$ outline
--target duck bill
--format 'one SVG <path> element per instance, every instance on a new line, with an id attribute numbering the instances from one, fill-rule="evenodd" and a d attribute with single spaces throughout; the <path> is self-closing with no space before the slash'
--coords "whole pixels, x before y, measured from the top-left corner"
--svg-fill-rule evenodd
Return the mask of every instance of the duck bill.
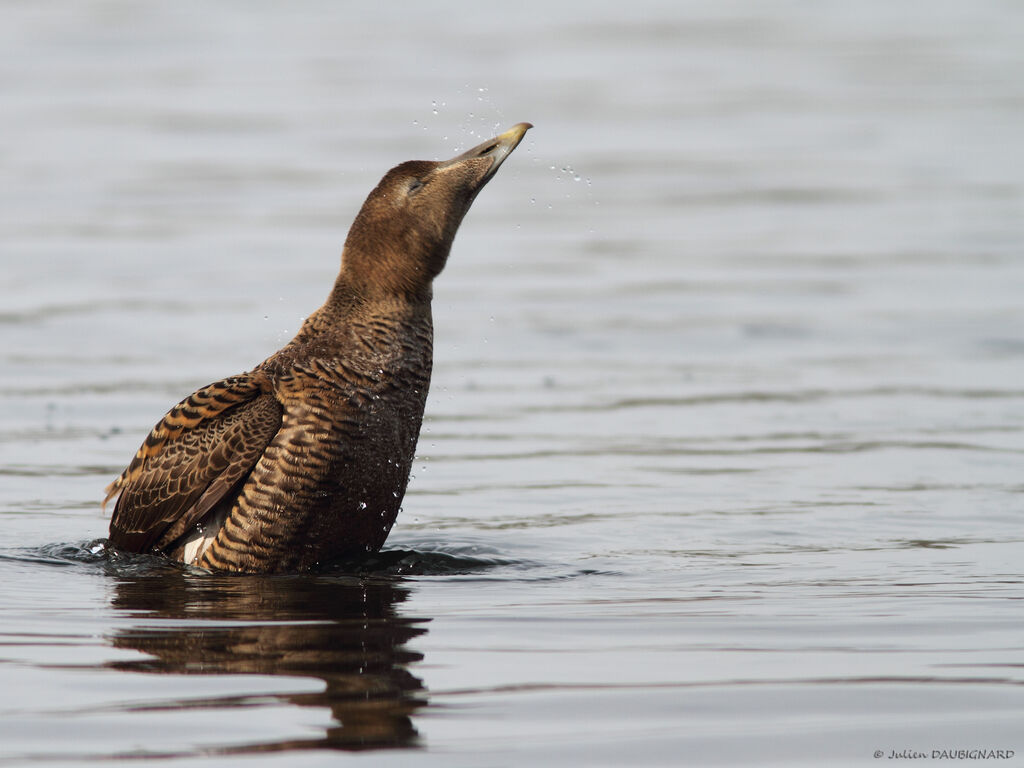
<path id="1" fill-rule="evenodd" d="M 502 163 L 520 143 L 528 130 L 534 126 L 529 123 L 523 122 L 515 125 L 507 131 L 476 146 L 442 164 L 439 168 L 445 168 L 468 160 L 480 158 L 487 158 L 491 160 L 491 164 L 487 170 L 485 179 L 490 178 L 495 173 Z"/>

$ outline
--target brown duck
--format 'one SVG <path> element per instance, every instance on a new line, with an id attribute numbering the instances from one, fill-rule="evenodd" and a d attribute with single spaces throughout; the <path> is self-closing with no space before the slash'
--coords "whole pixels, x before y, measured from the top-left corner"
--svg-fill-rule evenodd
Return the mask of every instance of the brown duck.
<path id="1" fill-rule="evenodd" d="M 307 569 L 332 558 L 380 549 L 395 521 L 407 486 L 426 400 L 432 364 L 431 281 L 442 271 L 459 225 L 476 196 L 532 125 L 524 123 L 446 162 L 409 161 L 390 170 L 370 194 L 351 227 L 344 246 L 340 273 L 326 302 L 307 319 L 293 340 L 251 371 L 204 386 L 173 407 L 151 431 L 127 468 L 107 489 L 107 501 L 118 495 L 110 526 L 109 545 L 124 551 L 163 553 L 176 560 L 212 569 L 259 572 Z"/>

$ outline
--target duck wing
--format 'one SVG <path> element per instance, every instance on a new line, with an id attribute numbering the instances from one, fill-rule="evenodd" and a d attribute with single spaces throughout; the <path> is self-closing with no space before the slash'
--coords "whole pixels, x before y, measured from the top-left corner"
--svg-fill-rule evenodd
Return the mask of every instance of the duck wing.
<path id="1" fill-rule="evenodd" d="M 150 432 L 131 463 L 117 479 L 107 487 L 106 502 L 118 495 L 110 525 L 109 545 L 126 551 L 143 552 L 162 549 L 192 529 L 205 515 L 249 474 L 280 427 L 282 419 L 282 407 L 272 393 L 269 378 L 257 372 L 227 378 L 199 389 L 172 408 Z"/>

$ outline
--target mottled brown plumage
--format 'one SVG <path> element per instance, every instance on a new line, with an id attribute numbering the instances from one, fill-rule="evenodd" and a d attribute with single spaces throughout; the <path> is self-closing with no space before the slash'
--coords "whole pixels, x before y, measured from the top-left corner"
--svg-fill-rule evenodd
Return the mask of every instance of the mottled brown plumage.
<path id="1" fill-rule="evenodd" d="M 406 489 L 423 414 L 432 365 L 431 283 L 445 264 L 456 230 L 475 197 L 531 126 L 522 122 L 505 133 L 447 162 L 406 162 L 389 171 L 366 200 L 346 239 L 339 276 L 327 301 L 307 319 L 294 340 L 251 371 L 203 387 L 172 408 L 151 431 L 128 467 L 107 489 L 107 500 L 118 496 L 110 526 L 109 544 L 124 551 L 164 553 L 178 560 L 213 569 L 265 572 L 307 569 L 326 559 L 380 549 L 393 525 Z"/>

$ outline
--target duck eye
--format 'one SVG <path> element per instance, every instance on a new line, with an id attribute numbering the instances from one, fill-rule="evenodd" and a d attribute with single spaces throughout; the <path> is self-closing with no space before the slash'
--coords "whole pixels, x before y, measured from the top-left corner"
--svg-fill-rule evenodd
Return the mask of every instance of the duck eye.
<path id="1" fill-rule="evenodd" d="M 410 195 L 414 194 L 418 191 L 424 186 L 423 182 L 418 179 L 414 179 L 409 185 L 407 189 L 407 194 Z"/>

